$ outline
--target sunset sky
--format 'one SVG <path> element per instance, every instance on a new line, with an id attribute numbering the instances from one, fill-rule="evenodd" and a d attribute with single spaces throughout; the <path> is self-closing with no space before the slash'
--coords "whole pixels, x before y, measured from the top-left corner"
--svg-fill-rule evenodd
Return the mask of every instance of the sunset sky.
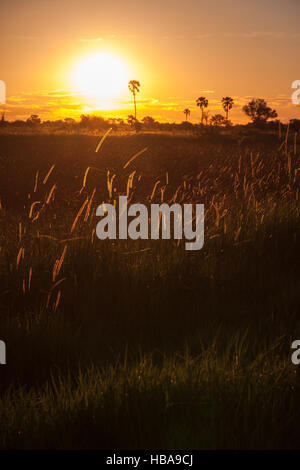
<path id="1" fill-rule="evenodd" d="M 141 81 L 141 88 L 138 98 L 138 118 L 148 115 L 163 121 L 184 121 L 183 108 L 191 108 L 190 121 L 199 122 L 201 113 L 194 100 L 199 96 L 207 96 L 211 115 L 222 112 L 220 102 L 222 96 L 232 96 L 236 103 L 230 115 L 233 122 L 247 122 L 241 108 L 251 97 L 264 98 L 275 108 L 283 121 L 295 117 L 300 119 L 300 108 L 291 103 L 291 83 L 300 77 L 299 57 L 300 35 L 300 0 L 150 0 L 116 0 L 112 1 L 92 0 L 0 0 L 1 37 L 1 66 L 0 79 L 6 81 L 7 91 L 6 115 L 8 119 L 25 118 L 32 114 L 39 114 L 44 120 L 68 117 L 78 118 L 83 113 L 95 112 L 105 117 L 125 117 L 133 112 L 132 101 L 127 85 L 129 78 Z"/>

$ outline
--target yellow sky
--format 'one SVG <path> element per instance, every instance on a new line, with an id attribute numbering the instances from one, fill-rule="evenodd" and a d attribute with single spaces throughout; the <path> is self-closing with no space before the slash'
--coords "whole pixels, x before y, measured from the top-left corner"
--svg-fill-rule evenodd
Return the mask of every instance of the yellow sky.
<path id="1" fill-rule="evenodd" d="M 99 0 L 26 0 L 0 0 L 1 29 L 1 66 L 0 79 L 7 83 L 7 119 L 25 118 L 34 113 L 45 119 L 79 117 L 82 113 L 95 112 L 105 117 L 125 117 L 133 112 L 132 101 L 127 85 L 128 78 L 140 80 L 141 88 L 138 98 L 138 118 L 148 115 L 160 120 L 180 122 L 184 119 L 183 111 L 187 106 L 191 111 L 190 121 L 199 122 L 201 113 L 194 102 L 201 95 L 208 97 L 210 116 L 222 112 L 220 101 L 223 96 L 232 96 L 236 102 L 230 116 L 235 123 L 248 121 L 240 108 L 253 97 L 264 97 L 277 111 L 282 121 L 295 117 L 300 119 L 300 108 L 291 103 L 291 83 L 300 77 L 298 56 L 300 42 L 299 21 L 300 5 L 298 0 L 217 0 L 213 1 L 199 0 L 154 0 L 150 2 L 141 0 L 116 0 L 110 2 Z M 99 75 L 100 93 L 96 89 L 95 67 L 87 66 L 89 57 L 107 57 L 102 65 L 107 71 Z M 88 95 L 88 87 L 94 90 Z"/>

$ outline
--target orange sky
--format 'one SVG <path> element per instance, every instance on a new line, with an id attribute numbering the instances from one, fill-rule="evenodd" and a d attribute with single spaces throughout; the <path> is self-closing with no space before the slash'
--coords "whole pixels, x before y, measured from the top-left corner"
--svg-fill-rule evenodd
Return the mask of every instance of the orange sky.
<path id="1" fill-rule="evenodd" d="M 106 98 L 82 95 L 72 74 L 77 64 L 93 54 L 104 54 L 115 57 L 122 62 L 130 77 L 141 81 L 141 89 L 138 99 L 138 118 L 148 115 L 163 121 L 180 121 L 184 120 L 183 109 L 187 107 L 191 110 L 190 120 L 198 123 L 200 119 L 200 111 L 195 104 L 195 99 L 202 95 L 208 97 L 210 116 L 222 112 L 220 102 L 223 96 L 232 96 L 236 104 L 229 115 L 234 122 L 247 122 L 241 107 L 253 97 L 263 97 L 274 107 L 283 121 L 295 117 L 300 119 L 300 107 L 291 103 L 291 83 L 300 77 L 299 57 L 300 35 L 299 26 L 300 0 L 188 0 L 184 2 L 177 0 L 117 0 L 111 1 L 94 0 L 0 0 L 1 37 L 1 66 L 0 79 L 6 81 L 7 93 L 6 115 L 9 120 L 28 117 L 31 113 L 38 114 L 44 119 L 75 117 L 95 110 L 102 116 L 126 116 L 133 113 L 131 97 L 127 88 L 127 75 L 119 75 L 123 90 L 111 97 L 109 88 Z"/>

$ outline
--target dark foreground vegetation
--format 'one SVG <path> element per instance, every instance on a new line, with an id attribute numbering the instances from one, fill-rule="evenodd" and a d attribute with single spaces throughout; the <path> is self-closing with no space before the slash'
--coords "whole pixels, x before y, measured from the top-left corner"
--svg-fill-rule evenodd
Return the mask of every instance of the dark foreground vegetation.
<path id="1" fill-rule="evenodd" d="M 7 344 L 7 365 L 0 366 L 0 448 L 210 448 L 299 448 L 300 400 L 300 367 L 292 364 L 290 347 L 293 340 L 300 338 L 299 307 L 299 178 L 300 164 L 299 143 L 290 135 L 234 138 L 230 136 L 171 136 L 142 134 L 130 136 L 108 136 L 97 154 L 98 136 L 71 135 L 0 135 L 0 326 L 0 338 Z M 103 201 L 114 201 L 120 194 L 129 196 L 131 202 L 205 203 L 205 245 L 199 252 L 186 252 L 183 244 L 176 241 L 100 241 L 95 236 L 96 223 L 95 208 Z M 146 148 L 145 152 L 123 168 L 133 155 Z"/>

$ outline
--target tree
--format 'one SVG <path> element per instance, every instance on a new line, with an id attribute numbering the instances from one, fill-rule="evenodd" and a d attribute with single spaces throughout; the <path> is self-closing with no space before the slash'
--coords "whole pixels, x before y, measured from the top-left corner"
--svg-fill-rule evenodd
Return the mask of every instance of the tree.
<path id="1" fill-rule="evenodd" d="M 213 115 L 210 120 L 211 125 L 215 126 L 219 126 L 226 125 L 228 121 L 227 120 L 224 116 L 220 114 L 215 114 L 217 115 Z"/>
<path id="2" fill-rule="evenodd" d="M 136 109 L 136 95 L 139 91 L 140 86 L 140 82 L 136 80 L 132 80 L 128 82 L 128 87 L 130 91 L 133 95 L 134 103 L 134 109 L 135 113 L 134 116 L 136 120 L 136 114 L 137 116 Z"/>
<path id="3" fill-rule="evenodd" d="M 224 110 L 226 114 L 226 119 L 228 122 L 228 118 L 229 110 L 231 110 L 233 106 L 234 102 L 234 100 L 230 97 L 223 97 L 222 100 L 222 105 Z"/>
<path id="4" fill-rule="evenodd" d="M 207 111 L 203 113 L 203 118 L 205 122 L 206 127 L 208 125 L 208 121 L 210 112 L 208 111 Z"/>
<path id="5" fill-rule="evenodd" d="M 142 120 L 144 126 L 149 129 L 153 129 L 157 127 L 157 121 L 155 121 L 155 119 L 150 116 L 145 116 Z"/>
<path id="6" fill-rule="evenodd" d="M 64 122 L 68 125 L 72 125 L 76 124 L 76 123 L 75 119 L 68 117 L 64 119 Z"/>
<path id="7" fill-rule="evenodd" d="M 183 113 L 184 113 L 186 117 L 186 122 L 188 120 L 188 116 L 192 113 L 191 112 L 187 107 L 186 109 L 184 109 Z"/>
<path id="8" fill-rule="evenodd" d="M 34 115 L 36 114 L 32 115 L 28 118 L 26 122 L 28 123 L 26 124 L 33 125 L 37 125 L 41 124 L 41 120 L 38 115 Z"/>
<path id="9" fill-rule="evenodd" d="M 129 115 L 127 119 L 127 123 L 128 123 L 130 127 L 134 128 L 136 132 L 139 132 L 141 128 L 141 124 L 133 115 Z"/>
<path id="10" fill-rule="evenodd" d="M 247 116 L 249 116 L 254 124 L 266 123 L 268 119 L 275 118 L 278 116 L 277 112 L 269 107 L 264 99 L 252 99 L 248 104 L 243 107 L 243 110 Z"/>
<path id="11" fill-rule="evenodd" d="M 137 120 L 133 115 L 128 115 L 127 119 L 127 123 L 132 127 L 134 127 L 135 124 Z"/>
<path id="12" fill-rule="evenodd" d="M 201 122 L 203 125 L 204 115 L 204 109 L 208 107 L 208 100 L 204 97 L 199 97 L 196 101 L 197 106 L 199 106 L 201 110 L 202 113 Z"/>
<path id="13" fill-rule="evenodd" d="M 300 130 L 300 120 L 295 118 L 296 119 L 290 119 L 290 125 L 292 129 L 296 132 L 299 132 Z"/>
<path id="14" fill-rule="evenodd" d="M 79 122 L 80 127 L 89 127 L 89 124 L 90 120 L 88 115 L 86 115 L 82 114 L 80 117 L 80 124 Z"/>

